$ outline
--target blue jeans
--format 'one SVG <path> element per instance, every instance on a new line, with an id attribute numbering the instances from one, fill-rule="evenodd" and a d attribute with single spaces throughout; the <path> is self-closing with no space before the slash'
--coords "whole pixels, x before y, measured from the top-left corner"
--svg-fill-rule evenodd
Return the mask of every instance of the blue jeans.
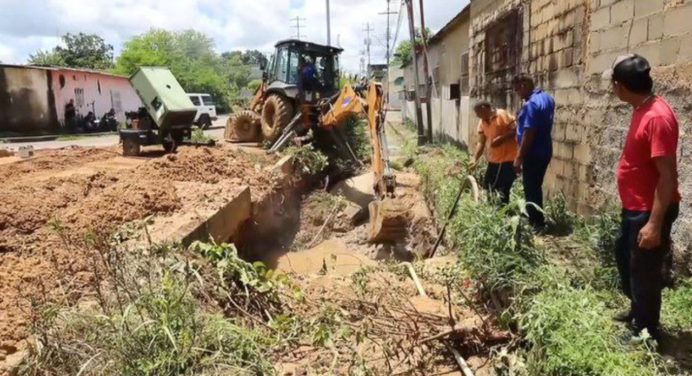
<path id="1" fill-rule="evenodd" d="M 671 250 L 671 234 L 672 226 L 679 214 L 679 204 L 672 204 L 666 213 L 661 234 L 661 245 L 656 249 L 651 250 L 638 248 L 638 239 L 639 231 L 646 225 L 650 217 L 650 212 L 623 210 L 620 234 L 616 244 L 615 256 L 624 294 L 631 300 L 631 314 L 633 318 L 635 333 L 646 328 L 654 338 L 658 336 L 661 302 L 661 296 L 664 285 L 664 281 L 666 262 Z"/>
<path id="2" fill-rule="evenodd" d="M 539 207 L 541 210 L 532 205 L 528 205 L 527 210 L 529 216 L 529 220 L 532 226 L 541 228 L 545 225 L 545 218 L 542 211 L 543 207 L 543 192 L 542 187 L 544 179 L 551 157 L 545 157 L 527 156 L 524 160 L 522 167 L 523 175 L 523 184 L 526 202 L 532 203 Z"/>

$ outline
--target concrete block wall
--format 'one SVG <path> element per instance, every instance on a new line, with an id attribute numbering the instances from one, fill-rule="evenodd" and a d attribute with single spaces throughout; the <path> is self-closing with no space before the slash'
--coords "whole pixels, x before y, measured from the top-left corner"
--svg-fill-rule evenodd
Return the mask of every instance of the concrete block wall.
<path id="1" fill-rule="evenodd" d="M 585 101 L 584 109 L 577 114 L 587 120 L 586 137 L 582 148 L 590 156 L 588 183 L 589 192 L 580 205 L 585 211 L 596 209 L 616 200 L 615 170 L 620 156 L 631 118 L 631 108 L 619 102 L 610 92 L 610 82 L 604 82 L 601 77 L 602 72 L 610 67 L 617 56 L 628 53 L 637 53 L 647 58 L 652 65 L 656 93 L 666 99 L 676 111 L 680 124 L 681 136 L 679 144 L 678 159 L 681 189 L 683 196 L 681 215 L 673 231 L 678 249 L 679 265 L 687 265 L 688 271 L 692 271 L 692 151 L 692 101 L 692 21 L 692 0 L 590 0 L 591 18 L 582 94 Z"/>
<path id="2" fill-rule="evenodd" d="M 610 82 L 602 82 L 601 73 L 610 67 L 617 56 L 635 52 L 647 57 L 652 64 L 657 93 L 669 101 L 678 114 L 681 127 L 679 162 L 681 190 L 684 197 L 680 217 L 674 229 L 679 264 L 692 271 L 692 153 L 692 101 L 692 40 L 692 0 L 528 0 L 521 2 L 513 0 L 474 0 L 471 10 L 471 78 L 472 100 L 482 98 L 483 86 L 487 84 L 484 77 L 485 52 L 483 46 L 486 29 L 513 9 L 520 9 L 523 20 L 520 70 L 535 77 L 539 85 L 554 96 L 556 101 L 555 125 L 553 130 L 554 156 L 546 178 L 545 188 L 548 195 L 563 194 L 573 208 L 586 215 L 605 207 L 619 205 L 615 174 L 631 118 L 631 108 L 619 102 L 610 92 Z M 518 100 L 510 101 L 510 110 L 517 110 Z"/>

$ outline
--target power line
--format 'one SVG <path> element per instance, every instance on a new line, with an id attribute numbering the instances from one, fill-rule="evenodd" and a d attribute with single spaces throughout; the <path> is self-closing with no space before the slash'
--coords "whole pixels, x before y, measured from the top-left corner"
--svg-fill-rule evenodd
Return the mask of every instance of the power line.
<path id="1" fill-rule="evenodd" d="M 306 36 L 302 34 L 301 33 L 301 22 L 305 23 L 307 19 L 297 16 L 294 18 L 292 18 L 289 20 L 295 22 L 295 25 L 290 26 L 295 29 L 296 29 L 296 33 L 294 36 L 296 39 L 300 40 Z"/>

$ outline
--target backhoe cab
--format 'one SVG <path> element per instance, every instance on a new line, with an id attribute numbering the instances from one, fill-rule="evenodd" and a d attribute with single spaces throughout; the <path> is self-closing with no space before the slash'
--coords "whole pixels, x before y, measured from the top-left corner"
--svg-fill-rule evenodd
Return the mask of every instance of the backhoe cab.
<path id="1" fill-rule="evenodd" d="M 265 68 L 263 74 L 263 83 L 253 98 L 249 111 L 242 111 L 231 117 L 227 126 L 226 139 L 240 142 L 261 140 L 271 142 L 276 141 L 287 126 L 302 115 L 303 123 L 306 128 L 317 121 L 317 109 L 313 106 L 322 100 L 339 93 L 339 55 L 343 50 L 339 48 L 296 40 L 279 41 L 275 46 L 275 51 L 269 63 Z"/>

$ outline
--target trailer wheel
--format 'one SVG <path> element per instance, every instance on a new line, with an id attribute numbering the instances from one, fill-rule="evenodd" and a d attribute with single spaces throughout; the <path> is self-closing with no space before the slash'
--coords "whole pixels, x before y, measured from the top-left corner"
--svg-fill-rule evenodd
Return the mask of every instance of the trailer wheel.
<path id="1" fill-rule="evenodd" d="M 163 137 L 162 142 L 163 147 L 166 152 L 169 153 L 173 153 L 177 150 L 178 144 L 178 143 L 172 132 L 167 132 L 167 134 Z"/>
<path id="2" fill-rule="evenodd" d="M 140 154 L 141 148 L 140 144 L 139 144 L 138 140 L 127 138 L 122 140 L 123 146 L 123 156 L 137 156 Z"/>

